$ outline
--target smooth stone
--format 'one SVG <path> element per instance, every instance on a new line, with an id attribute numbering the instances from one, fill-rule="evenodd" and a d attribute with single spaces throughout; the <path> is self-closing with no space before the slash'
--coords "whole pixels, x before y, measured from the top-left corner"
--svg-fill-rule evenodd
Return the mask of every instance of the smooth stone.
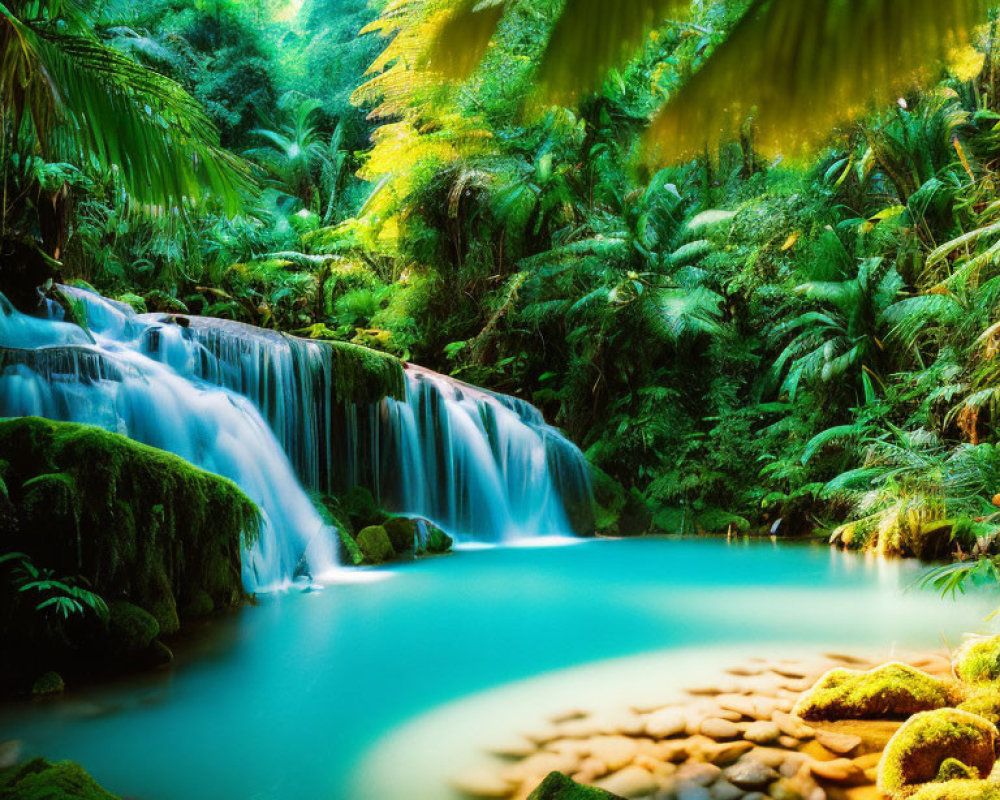
<path id="1" fill-rule="evenodd" d="M 698 730 L 701 734 L 717 740 L 728 740 L 737 738 L 740 734 L 740 728 L 733 722 L 728 720 L 717 718 L 708 718 L 701 722 Z"/>
<path id="2" fill-rule="evenodd" d="M 831 761 L 819 762 L 812 762 L 809 767 L 812 774 L 817 778 L 835 783 L 846 784 L 864 783 L 868 781 L 864 769 L 850 759 L 842 758 Z"/>
<path id="3" fill-rule="evenodd" d="M 690 754 L 690 750 L 687 741 L 683 740 L 673 740 L 656 742 L 650 750 L 650 755 L 660 760 L 678 763 L 687 760 Z"/>
<path id="4" fill-rule="evenodd" d="M 620 795 L 629 799 L 648 796 L 654 794 L 659 789 L 659 784 L 647 770 L 636 766 L 628 766 L 603 778 L 595 783 L 597 787 L 614 794 Z"/>
<path id="5" fill-rule="evenodd" d="M 708 761 L 719 766 L 725 766 L 733 763 L 753 749 L 752 743 L 745 741 L 734 741 L 732 742 L 721 742 L 714 745 L 707 745 L 701 748 L 700 754 Z"/>
<path id="6" fill-rule="evenodd" d="M 687 724 L 687 719 L 683 710 L 676 708 L 664 708 L 650 714 L 646 719 L 645 732 L 656 738 L 667 738 L 679 735 L 685 732 Z"/>
<path id="7" fill-rule="evenodd" d="M 559 753 L 542 751 L 536 753 L 521 761 L 502 770 L 502 777 L 511 782 L 522 782 L 530 777 L 539 775 L 543 778 L 551 772 L 572 773 L 578 771 L 581 760 L 578 756 L 567 752 Z"/>
<path id="8" fill-rule="evenodd" d="M 610 771 L 618 770 L 630 764 L 636 757 L 639 751 L 639 744 L 633 739 L 623 736 L 600 736 L 592 739 L 588 742 L 590 755 L 604 762 Z"/>
<path id="9" fill-rule="evenodd" d="M 745 796 L 745 791 L 727 781 L 722 777 L 709 788 L 709 790 L 712 800 L 740 800 Z"/>
<path id="10" fill-rule="evenodd" d="M 702 762 L 692 761 L 684 764 L 677 770 L 676 777 L 679 783 L 690 783 L 697 784 L 701 786 L 708 786 L 718 779 L 723 771 L 717 766 Z"/>
<path id="11" fill-rule="evenodd" d="M 805 800 L 805 796 L 801 790 L 795 785 L 791 779 L 785 778 L 781 778 L 770 786 L 768 790 L 768 795 L 775 800 Z"/>
<path id="12" fill-rule="evenodd" d="M 745 739 L 759 745 L 768 745 L 777 741 L 782 732 L 777 723 L 769 720 L 770 721 L 756 721 L 750 724 L 744 731 L 743 735 Z"/>
<path id="13" fill-rule="evenodd" d="M 486 749 L 487 753 L 503 758 L 525 758 L 536 752 L 538 748 L 534 743 L 523 737 L 516 736 L 507 741 L 491 746 Z"/>
<path id="14" fill-rule="evenodd" d="M 677 786 L 677 800 L 712 800 L 712 797 L 708 789 L 696 783 L 682 783 Z"/>
<path id="15" fill-rule="evenodd" d="M 814 729 L 797 716 L 778 710 L 776 710 L 772 716 L 772 720 L 783 734 L 800 739 L 804 739 L 811 738 L 814 734 Z"/>
<path id="16" fill-rule="evenodd" d="M 816 741 L 828 750 L 839 755 L 846 755 L 857 749 L 863 742 L 862 737 L 851 734 L 836 733 L 820 729 L 815 730 Z"/>
<path id="17" fill-rule="evenodd" d="M 740 787 L 749 790 L 765 788 L 768 784 L 778 779 L 780 775 L 772 768 L 751 757 L 744 758 L 732 766 L 728 767 L 723 773 L 727 780 Z"/>
<path id="18" fill-rule="evenodd" d="M 777 742 L 780 746 L 790 750 L 797 750 L 801 744 L 801 740 L 795 737 L 784 735 L 778 737 Z"/>

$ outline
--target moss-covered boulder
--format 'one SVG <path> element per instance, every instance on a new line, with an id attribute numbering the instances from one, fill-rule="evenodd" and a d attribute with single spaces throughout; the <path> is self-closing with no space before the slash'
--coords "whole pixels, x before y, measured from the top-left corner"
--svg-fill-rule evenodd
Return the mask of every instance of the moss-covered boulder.
<path id="1" fill-rule="evenodd" d="M 51 763 L 39 757 L 10 768 L 0 771 L 0 800 L 119 800 L 116 796 L 105 790 L 78 764 L 68 761 Z"/>
<path id="2" fill-rule="evenodd" d="M 995 724 L 1000 723 L 1000 688 L 995 684 L 981 684 L 965 687 L 962 702 L 956 707 L 982 717 Z"/>
<path id="3" fill-rule="evenodd" d="M 911 795 L 910 800 L 1000 800 L 1000 785 L 989 780 L 955 780 L 946 782 L 936 782 L 925 785 Z"/>
<path id="4" fill-rule="evenodd" d="M 0 637 L 19 658 L 0 662 L 0 679 L 27 687 L 40 669 L 58 668 L 63 674 L 122 667 L 121 656 L 146 650 L 156 637 L 176 632 L 180 625 L 179 610 L 194 606 L 231 607 L 245 600 L 241 574 L 241 553 L 256 535 L 260 520 L 258 509 L 233 482 L 197 468 L 180 458 L 95 427 L 27 417 L 0 420 L 0 479 L 4 487 L 4 506 L 13 509 L 0 527 L 0 552 L 23 552 L 37 569 L 85 588 L 108 600 L 124 600 L 105 620 L 100 613 L 77 615 L 41 624 L 33 604 L 22 601 L 16 592 L 0 605 Z"/>
<path id="5" fill-rule="evenodd" d="M 949 685 L 915 668 L 899 663 L 888 663 L 867 672 L 838 668 L 827 673 L 799 700 L 794 709 L 796 715 L 809 720 L 881 719 L 902 719 L 918 712 L 941 708 L 949 705 L 952 699 L 952 690 Z"/>
<path id="6" fill-rule="evenodd" d="M 364 557 L 366 563 L 375 564 L 380 564 L 392 559 L 395 555 L 392 543 L 384 527 L 376 524 L 362 529 L 356 537 L 357 544 Z"/>
<path id="7" fill-rule="evenodd" d="M 624 800 L 619 796 L 595 787 L 585 786 L 577 783 L 562 773 L 552 771 L 529 796 L 527 800 Z"/>
<path id="8" fill-rule="evenodd" d="M 60 694 L 65 691 L 65 683 L 62 677 L 58 672 L 52 671 L 47 671 L 38 678 L 33 685 L 32 690 L 32 695 L 36 697 L 42 697 Z"/>
<path id="9" fill-rule="evenodd" d="M 376 501 L 370 490 L 361 486 L 355 486 L 339 497 L 337 503 L 341 517 L 346 519 L 350 524 L 352 531 L 360 532 L 363 528 L 375 525 L 381 525 L 388 516 L 378 508 Z"/>
<path id="10" fill-rule="evenodd" d="M 924 784 L 938 782 L 945 763 L 957 761 L 977 777 L 989 776 L 995 761 L 995 747 L 998 735 L 997 728 L 987 720 L 958 709 L 945 708 L 913 715 L 888 742 L 879 766 L 878 789 L 893 798 L 906 798 Z M 945 772 L 956 773 L 955 764 L 945 767 Z"/>
<path id="11" fill-rule="evenodd" d="M 953 658 L 953 666 L 956 676 L 962 681 L 974 684 L 1000 681 L 1000 636 L 989 638 L 979 638 L 971 639 L 962 645 L 956 652 Z"/>
<path id="12" fill-rule="evenodd" d="M 421 520 L 418 526 L 418 532 L 417 555 L 439 555 L 449 552 L 453 545 L 453 540 L 449 535 L 429 521 Z"/>
<path id="13" fill-rule="evenodd" d="M 416 549 L 418 533 L 418 522 L 410 518 L 399 516 L 393 516 L 386 520 L 382 525 L 388 535 L 396 554 L 402 553 Z"/>

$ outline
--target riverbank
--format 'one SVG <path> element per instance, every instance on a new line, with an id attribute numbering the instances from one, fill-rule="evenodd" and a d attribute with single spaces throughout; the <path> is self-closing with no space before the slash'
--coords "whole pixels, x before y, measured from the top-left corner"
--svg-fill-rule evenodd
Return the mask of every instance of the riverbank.
<path id="1" fill-rule="evenodd" d="M 752 660 L 727 668 L 725 679 L 685 688 L 683 699 L 667 704 L 623 705 L 591 712 L 585 705 L 562 712 L 489 749 L 494 761 L 453 777 L 453 786 L 463 797 L 526 800 L 550 772 L 559 772 L 618 797 L 675 800 L 872 800 L 885 797 L 986 798 L 1000 797 L 1000 782 L 969 782 L 988 777 L 993 767 L 1000 694 L 998 690 L 1000 639 L 976 639 L 953 652 L 931 651 L 900 656 L 891 661 L 831 653 L 810 659 Z M 978 736 L 954 735 L 956 721 L 978 732 Z"/>

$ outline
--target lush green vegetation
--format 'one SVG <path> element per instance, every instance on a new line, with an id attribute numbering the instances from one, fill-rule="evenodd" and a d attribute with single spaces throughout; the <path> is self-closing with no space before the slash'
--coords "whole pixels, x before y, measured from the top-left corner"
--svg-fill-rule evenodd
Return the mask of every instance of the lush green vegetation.
<path id="1" fill-rule="evenodd" d="M 592 463 L 604 532 L 827 532 L 843 545 L 925 557 L 958 556 L 967 562 L 934 578 L 945 590 L 997 575 L 1000 475 L 997 422 L 1000 256 L 1000 31 L 979 2 L 913 3 L 904 26 L 887 3 L 831 3 L 808 15 L 799 2 L 605 3 L 520 0 L 505 3 L 161 0 L 145 3 L 28 1 L 3 4 L 2 120 L 3 234 L 5 291 L 26 303 L 45 274 L 82 279 L 142 310 L 202 313 L 380 350 L 534 402 L 584 448 Z M 781 48 L 782 36 L 806 41 L 825 23 L 823 47 Z"/>

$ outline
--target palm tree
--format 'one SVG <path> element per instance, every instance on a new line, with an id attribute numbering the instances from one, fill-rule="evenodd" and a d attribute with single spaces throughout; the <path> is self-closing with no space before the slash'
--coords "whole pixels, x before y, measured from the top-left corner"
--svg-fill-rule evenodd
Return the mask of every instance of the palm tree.
<path id="1" fill-rule="evenodd" d="M 203 110 L 179 85 L 98 41 L 89 30 L 81 0 L 3 0 L 0 4 L 0 109 L 4 146 L 0 156 L 6 168 L 13 146 L 29 132 L 32 146 L 45 161 L 68 162 L 84 167 L 92 165 L 114 174 L 131 201 L 153 212 L 190 208 L 210 194 L 222 201 L 226 213 L 236 213 L 252 183 L 242 161 L 219 146 L 217 132 Z M 6 190 L 2 212 L 7 212 Z"/>
<path id="2" fill-rule="evenodd" d="M 664 157 L 696 152 L 729 136 L 738 135 L 746 119 L 752 117 L 758 131 L 758 145 L 788 153 L 810 146 L 837 124 L 861 115 L 866 99 L 883 103 L 893 99 L 921 68 L 944 58 L 952 47 L 967 40 L 970 29 L 985 16 L 988 0 L 765 0 L 752 0 L 741 14 L 733 3 L 726 6 L 736 17 L 734 25 L 689 81 L 676 92 L 653 122 L 650 134 Z M 553 30 L 539 69 L 538 82 L 550 99 L 564 99 L 598 87 L 608 69 L 630 59 L 641 46 L 648 31 L 690 8 L 689 0 L 567 0 Z M 436 12 L 442 20 L 426 50 L 425 63 L 432 69 L 460 79 L 474 68 L 496 30 L 504 9 L 516 0 L 456 0 L 449 15 Z"/>

